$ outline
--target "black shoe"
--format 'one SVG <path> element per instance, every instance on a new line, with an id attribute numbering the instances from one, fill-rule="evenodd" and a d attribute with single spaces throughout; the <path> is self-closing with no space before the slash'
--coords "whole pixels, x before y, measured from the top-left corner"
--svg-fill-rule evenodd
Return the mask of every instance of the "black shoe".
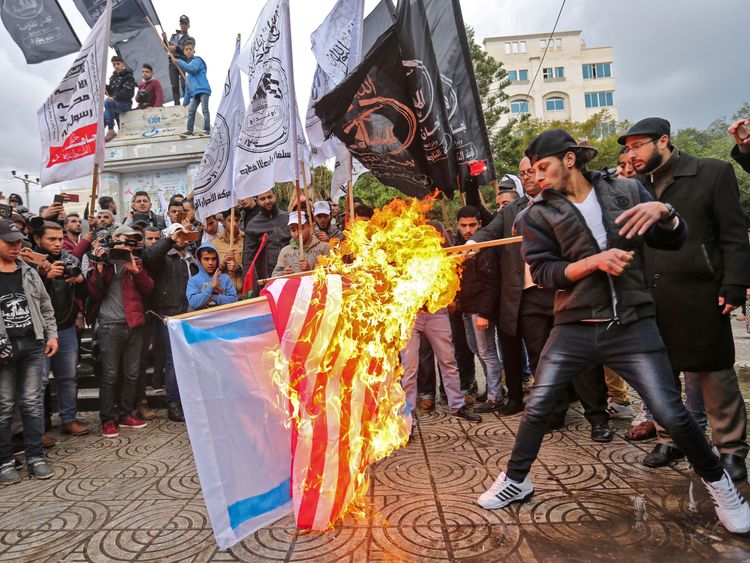
<path id="1" fill-rule="evenodd" d="M 172 421 L 179 422 L 185 422 L 185 419 L 182 407 L 180 403 L 175 402 L 168 405 L 168 419 Z"/>
<path id="2" fill-rule="evenodd" d="M 509 400 L 499 411 L 497 411 L 500 416 L 509 416 L 517 414 L 523 411 L 524 405 L 522 401 L 513 400 Z"/>
<path id="3" fill-rule="evenodd" d="M 470 422 L 482 422 L 482 417 L 469 410 L 465 405 L 452 414 L 456 417 L 462 418 Z"/>
<path id="4" fill-rule="evenodd" d="M 479 413 L 485 413 L 498 411 L 502 408 L 503 404 L 501 400 L 487 400 L 474 408 L 474 412 Z"/>
<path id="5" fill-rule="evenodd" d="M 679 450 L 668 445 L 662 444 L 657 444 L 652 451 L 643 459 L 643 465 L 654 468 L 662 467 L 668 465 L 671 461 L 680 459 L 684 457 L 684 454 Z"/>
<path id="6" fill-rule="evenodd" d="M 742 456 L 726 453 L 720 456 L 722 465 L 731 478 L 733 482 L 741 482 L 747 480 L 747 470 L 745 460 Z"/>
<path id="7" fill-rule="evenodd" d="M 593 424 L 591 430 L 591 439 L 596 442 L 611 442 L 614 437 L 614 432 L 605 424 Z"/>
<path id="8" fill-rule="evenodd" d="M 487 393 L 486 391 L 481 394 L 477 395 L 476 394 L 475 401 L 478 403 L 483 403 L 487 401 Z"/>

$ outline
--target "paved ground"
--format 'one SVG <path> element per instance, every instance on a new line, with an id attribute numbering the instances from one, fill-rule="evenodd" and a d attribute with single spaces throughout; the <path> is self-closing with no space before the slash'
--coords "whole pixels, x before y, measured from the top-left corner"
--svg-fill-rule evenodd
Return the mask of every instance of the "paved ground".
<path id="1" fill-rule="evenodd" d="M 161 419 L 140 431 L 124 431 L 113 441 L 96 435 L 80 438 L 64 438 L 49 452 L 58 474 L 50 481 L 27 481 L 0 490 L 0 561 L 260 561 L 283 560 L 331 561 L 410 560 L 527 561 L 596 559 L 638 561 L 750 560 L 750 540 L 726 533 L 716 521 L 708 496 L 684 463 L 653 471 L 638 463 L 653 444 L 632 445 L 621 438 L 627 422 L 614 422 L 618 436 L 612 444 L 596 444 L 589 439 L 587 425 L 577 411 L 571 412 L 566 430 L 548 434 L 532 476 L 538 492 L 531 501 L 506 511 L 486 512 L 474 502 L 507 460 L 519 419 L 488 416 L 478 426 L 459 421 L 440 411 L 421 417 L 418 436 L 405 448 L 374 467 L 368 505 L 363 519 L 349 519 L 328 534 L 298 532 L 289 516 L 225 552 L 217 551 L 212 535 L 184 426 Z M 740 360 L 750 365 L 750 335 L 737 331 Z M 742 375 L 745 396 L 750 398 L 750 372 Z M 95 412 L 84 417 L 93 425 L 98 421 Z M 741 488 L 750 499 L 750 485 Z"/>

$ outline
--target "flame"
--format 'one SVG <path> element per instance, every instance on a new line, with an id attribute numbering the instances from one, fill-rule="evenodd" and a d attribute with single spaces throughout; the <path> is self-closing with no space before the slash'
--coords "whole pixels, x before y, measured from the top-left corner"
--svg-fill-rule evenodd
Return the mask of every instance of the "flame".
<path id="1" fill-rule="evenodd" d="M 289 421 L 297 436 L 309 436 L 320 412 L 327 409 L 348 422 L 348 431 L 342 440 L 348 444 L 349 493 L 340 508 L 340 513 L 333 515 L 328 527 L 339 517 L 349 512 L 356 512 L 368 489 L 367 467 L 405 445 L 409 436 L 409 424 L 405 412 L 405 394 L 399 382 L 403 372 L 398 356 L 410 338 L 418 312 L 424 308 L 433 313 L 452 302 L 459 287 L 459 257 L 450 256 L 442 250 L 442 236 L 431 226 L 426 224 L 425 213 L 431 206 L 431 201 L 408 200 L 395 200 L 377 211 L 371 221 L 354 221 L 345 232 L 346 239 L 326 257 L 320 259 L 312 274 L 316 283 L 325 284 L 327 275 L 339 274 L 344 281 L 341 309 L 344 313 L 337 316 L 330 345 L 313 359 L 312 368 L 325 377 L 332 373 L 341 374 L 341 362 L 346 361 L 348 377 L 339 377 L 337 394 L 313 391 L 312 399 L 299 396 L 297 383 L 312 366 L 309 360 L 305 366 L 295 365 L 276 350 L 272 377 L 288 402 Z M 301 491 L 325 486 L 325 478 L 308 470 L 294 486 Z M 365 415 L 357 421 L 353 410 L 351 397 L 357 397 L 364 403 Z M 300 337 L 314 339 L 315 332 Z M 319 318 L 318 323 L 324 323 L 329 319 Z M 334 493 L 321 490 L 321 495 Z"/>

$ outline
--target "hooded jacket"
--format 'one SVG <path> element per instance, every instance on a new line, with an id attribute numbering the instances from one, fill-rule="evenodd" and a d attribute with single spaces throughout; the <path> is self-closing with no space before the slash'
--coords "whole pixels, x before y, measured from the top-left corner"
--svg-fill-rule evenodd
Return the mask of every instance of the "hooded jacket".
<path id="1" fill-rule="evenodd" d="M 189 306 L 189 311 L 202 309 L 213 306 L 228 304 L 238 301 L 237 292 L 231 278 L 226 274 L 220 273 L 218 277 L 218 285 L 215 289 L 212 285 L 213 275 L 208 273 L 199 262 L 199 271 L 189 279 L 187 287 L 186 294 Z M 199 246 L 196 256 L 199 256 L 202 249 L 210 249 L 217 253 L 217 270 L 221 267 L 221 257 L 219 253 L 213 245 L 207 243 Z"/>
<path id="2" fill-rule="evenodd" d="M 207 65 L 200 56 L 194 56 L 189 59 L 182 60 L 178 59 L 176 60 L 178 67 L 186 73 L 186 85 L 184 99 L 185 106 L 189 102 L 192 97 L 201 94 L 211 94 L 211 89 L 207 77 Z"/>
<path id="3" fill-rule="evenodd" d="M 57 327 L 54 310 L 49 296 L 37 271 L 19 258 L 16 262 L 21 270 L 23 292 L 26 297 L 35 337 L 38 340 L 46 341 L 57 337 Z M 2 315 L 0 315 L 0 335 L 4 336 L 7 334 Z"/>
<path id="4" fill-rule="evenodd" d="M 133 73 L 130 69 L 126 68 L 121 74 L 113 72 L 106 87 L 106 91 L 109 96 L 118 101 L 131 105 L 134 96 L 136 85 Z"/>

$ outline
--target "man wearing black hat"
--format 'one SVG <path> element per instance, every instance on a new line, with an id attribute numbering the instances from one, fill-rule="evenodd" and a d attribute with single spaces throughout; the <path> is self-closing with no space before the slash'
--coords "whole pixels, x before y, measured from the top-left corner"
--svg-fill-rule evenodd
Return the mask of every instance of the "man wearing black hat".
<path id="1" fill-rule="evenodd" d="M 179 27 L 167 42 L 166 33 L 162 32 L 162 37 L 171 55 L 180 60 L 186 60 L 183 51 L 184 44 L 190 42 L 195 46 L 195 39 L 187 33 L 190 27 L 190 21 L 187 15 L 181 15 L 179 19 Z M 180 73 L 176 65 L 170 61 L 169 68 L 169 75 L 172 88 L 172 93 L 175 107 L 179 105 L 183 97 L 185 86 L 184 78 Z"/>
<path id="2" fill-rule="evenodd" d="M 746 480 L 745 459 L 748 453 L 746 409 L 734 370 L 735 352 L 729 313 L 744 302 L 746 289 L 750 284 L 750 245 L 748 241 L 746 220 L 739 204 L 739 192 L 734 170 L 730 164 L 716 159 L 696 158 L 673 146 L 670 139 L 670 123 L 664 119 L 653 117 L 636 122 L 618 141 L 624 147 L 636 172 L 643 177 L 646 188 L 655 199 L 678 209 L 690 228 L 685 245 L 676 253 L 647 248 L 644 255 L 646 280 L 656 302 L 658 323 L 675 373 L 684 372 L 685 378 L 699 381 L 707 414 L 712 430 L 712 441 L 720 452 L 722 463 L 735 481 Z M 659 442 L 643 463 L 651 467 L 662 466 L 683 455 L 674 445 L 664 430 L 659 429 Z"/>
<path id="3" fill-rule="evenodd" d="M 29 475 L 41 479 L 53 477 L 55 471 L 45 458 L 42 445 L 44 426 L 42 378 L 45 356 L 50 359 L 58 350 L 57 331 L 53 307 L 39 275 L 36 271 L 20 259 L 23 235 L 14 222 L 0 218 L 0 485 L 8 485 L 20 481 L 20 476 L 14 465 L 11 430 L 11 424 L 16 405 L 20 407 L 23 423 L 24 446 Z"/>
<path id="4" fill-rule="evenodd" d="M 534 488 L 527 473 L 538 453 L 550 413 L 558 395 L 572 379 L 596 364 L 607 364 L 634 387 L 651 409 L 655 418 L 668 428 L 702 479 L 715 504 L 718 517 L 729 531 L 741 534 L 750 531 L 750 510 L 713 452 L 701 430 L 682 403 L 679 391 L 674 387 L 670 363 L 654 318 L 655 307 L 645 282 L 641 254 L 644 245 L 666 249 L 679 249 L 687 238 L 687 226 L 670 206 L 653 200 L 638 181 L 630 179 L 615 179 L 598 172 L 587 172 L 584 165 L 598 153 L 593 147 L 579 145 L 567 132 L 557 129 L 544 132 L 532 141 L 526 152 L 534 166 L 537 181 L 543 190 L 517 219 L 524 234 L 521 253 L 536 283 L 555 290 L 554 325 L 541 356 L 507 469 L 477 501 L 485 508 L 500 508 L 532 496 Z"/>
<path id="5" fill-rule="evenodd" d="M 120 114 L 130 110 L 132 106 L 132 101 L 135 91 L 136 83 L 132 71 L 126 67 L 123 59 L 120 56 L 116 55 L 111 58 L 114 70 L 106 87 L 106 98 L 104 104 L 104 123 L 107 129 L 105 137 L 105 142 L 111 141 L 116 135 L 114 129 L 114 125 Z"/>

